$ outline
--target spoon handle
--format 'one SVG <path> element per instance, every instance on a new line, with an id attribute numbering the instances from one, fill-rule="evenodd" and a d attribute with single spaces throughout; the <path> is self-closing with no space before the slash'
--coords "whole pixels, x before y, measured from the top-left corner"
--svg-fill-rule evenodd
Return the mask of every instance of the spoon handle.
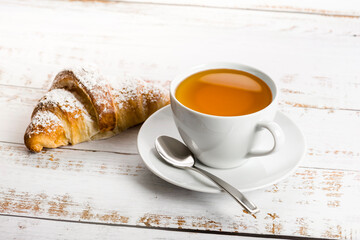
<path id="1" fill-rule="evenodd" d="M 195 166 L 189 168 L 209 178 L 221 188 L 232 196 L 246 211 L 252 214 L 256 213 L 260 210 L 259 209 L 255 204 L 250 201 L 238 190 L 223 180 L 212 174 L 202 169 Z"/>

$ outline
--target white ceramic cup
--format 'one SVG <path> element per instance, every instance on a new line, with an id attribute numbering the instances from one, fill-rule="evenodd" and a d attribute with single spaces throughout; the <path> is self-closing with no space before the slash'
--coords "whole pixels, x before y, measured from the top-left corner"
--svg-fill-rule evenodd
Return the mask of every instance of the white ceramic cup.
<path id="1" fill-rule="evenodd" d="M 196 157 L 204 164 L 210 167 L 219 168 L 233 168 L 241 165 L 252 156 L 264 156 L 272 153 L 278 150 L 284 142 L 284 135 L 279 125 L 273 121 L 277 110 L 278 90 L 274 81 L 264 73 L 252 67 L 235 63 L 229 63 L 218 62 L 200 65 L 180 74 L 171 82 L 170 89 L 171 106 L 175 122 L 179 132 L 183 140 Z M 263 80 L 269 87 L 272 93 L 272 101 L 268 106 L 261 110 L 251 114 L 236 116 L 217 116 L 200 113 L 185 106 L 175 98 L 175 93 L 178 86 L 183 80 L 196 73 L 213 69 L 232 69 L 247 72 L 256 76 Z M 268 130 L 274 138 L 273 147 L 269 149 L 262 149 L 254 150 L 253 141 L 256 133 L 263 129 Z"/>

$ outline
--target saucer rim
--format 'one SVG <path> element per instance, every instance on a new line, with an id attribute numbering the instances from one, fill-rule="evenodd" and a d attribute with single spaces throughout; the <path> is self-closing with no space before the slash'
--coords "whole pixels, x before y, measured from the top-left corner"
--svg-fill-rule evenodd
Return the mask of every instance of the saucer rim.
<path id="1" fill-rule="evenodd" d="M 138 133 L 137 140 L 137 149 L 140 156 L 143 162 L 150 171 L 157 176 L 166 181 L 172 184 L 185 189 L 206 193 L 221 193 L 225 191 L 219 188 L 199 187 L 178 183 L 179 182 L 172 179 L 162 174 L 157 168 L 150 166 L 151 161 L 146 161 L 143 156 L 144 154 L 140 148 L 140 143 L 142 134 L 144 127 L 146 123 L 157 115 L 164 111 L 164 112 L 168 110 L 171 111 L 170 107 L 172 106 L 168 105 L 157 111 L 150 116 L 142 125 Z M 278 110 L 275 114 L 279 114 L 288 119 L 299 132 L 299 136 L 302 140 L 303 144 L 303 150 L 301 155 L 296 163 L 289 171 L 279 178 L 276 179 L 265 184 L 260 185 L 255 187 L 238 189 L 242 192 L 248 192 L 257 190 L 265 188 L 282 181 L 292 175 L 299 166 L 305 155 L 307 147 L 307 144 L 303 133 L 294 121 L 290 117 L 283 113 Z M 196 162 L 197 166 L 206 166 L 201 163 Z M 216 169 L 225 171 L 230 169 Z M 211 172 L 211 168 L 207 171 Z"/>

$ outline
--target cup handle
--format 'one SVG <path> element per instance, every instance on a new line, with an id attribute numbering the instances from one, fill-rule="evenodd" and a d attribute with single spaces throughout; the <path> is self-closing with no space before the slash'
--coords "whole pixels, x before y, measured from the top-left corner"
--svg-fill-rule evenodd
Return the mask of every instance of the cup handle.
<path id="1" fill-rule="evenodd" d="M 263 128 L 267 129 L 272 135 L 274 140 L 274 146 L 269 150 L 250 150 L 246 157 L 248 157 L 263 156 L 268 155 L 279 150 L 282 145 L 283 145 L 285 141 L 285 137 L 283 132 L 279 125 L 276 123 L 272 121 L 262 121 L 257 124 L 256 131 L 257 131 Z"/>

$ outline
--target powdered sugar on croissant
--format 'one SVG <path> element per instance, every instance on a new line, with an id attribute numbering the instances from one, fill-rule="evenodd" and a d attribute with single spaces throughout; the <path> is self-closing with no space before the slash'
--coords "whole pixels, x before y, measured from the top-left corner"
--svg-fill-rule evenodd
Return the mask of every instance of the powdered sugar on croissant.
<path id="1" fill-rule="evenodd" d="M 50 90 L 38 103 L 33 112 L 31 122 L 26 130 L 24 138 L 25 144 L 29 150 L 37 152 L 41 151 L 43 147 L 50 148 L 54 148 L 65 145 L 78 143 L 95 139 L 101 139 L 110 137 L 126 129 L 142 122 L 154 112 L 169 103 L 169 99 L 168 92 L 161 87 L 150 84 L 139 78 L 128 77 L 124 76 L 110 79 L 103 76 L 97 71 L 90 68 L 74 68 L 61 71 L 55 78 L 52 86 Z"/>

